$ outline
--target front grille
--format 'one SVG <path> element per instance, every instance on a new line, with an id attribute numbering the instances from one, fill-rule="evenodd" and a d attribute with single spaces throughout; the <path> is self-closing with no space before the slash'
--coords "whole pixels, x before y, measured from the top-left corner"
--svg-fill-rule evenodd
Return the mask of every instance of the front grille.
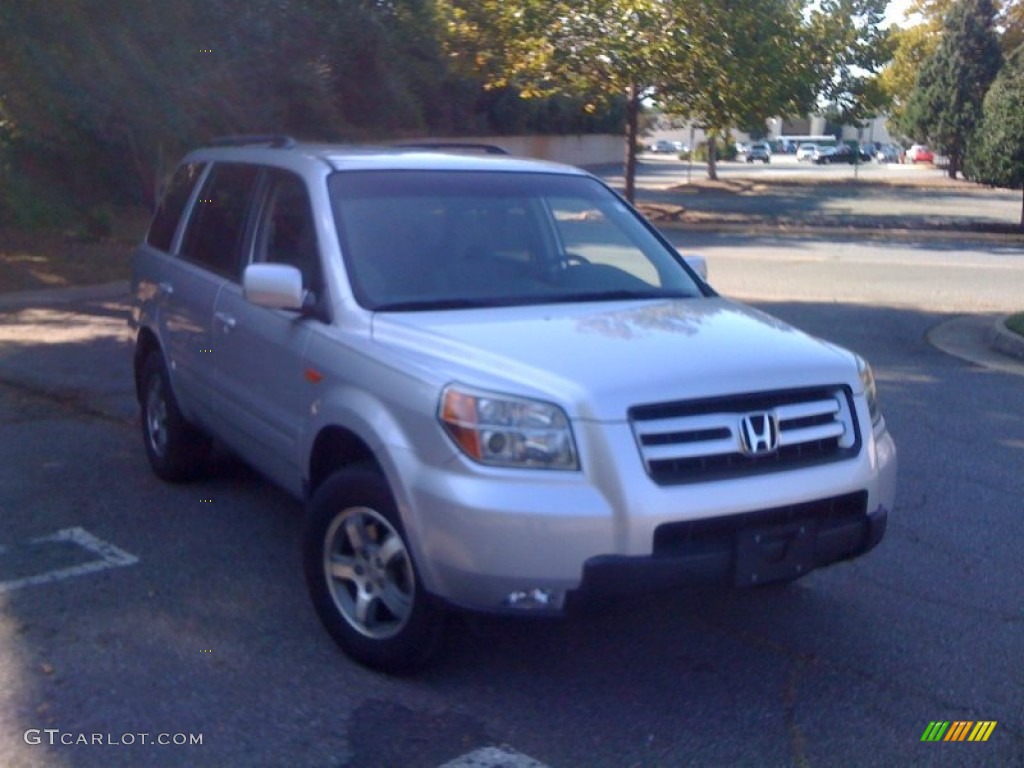
<path id="1" fill-rule="evenodd" d="M 852 394 L 847 386 L 834 386 L 772 392 L 750 393 L 732 396 L 636 406 L 630 409 L 629 417 L 647 472 L 657 484 L 671 485 L 779 471 L 822 464 L 855 456 L 859 452 L 861 441 L 854 413 Z M 777 425 L 778 448 L 760 454 L 744 450 L 740 423 L 747 414 L 771 414 Z"/>

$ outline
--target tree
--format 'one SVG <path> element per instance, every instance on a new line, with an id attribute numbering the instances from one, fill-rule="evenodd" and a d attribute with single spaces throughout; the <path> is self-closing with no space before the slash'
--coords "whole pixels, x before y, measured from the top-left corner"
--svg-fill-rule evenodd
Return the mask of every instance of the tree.
<path id="1" fill-rule="evenodd" d="M 1013 189 L 1024 189 L 1024 110 L 1021 106 L 1024 102 L 1024 46 L 1020 46 L 1003 67 L 984 99 L 982 118 L 978 125 L 965 160 L 964 172 L 969 179 L 989 185 Z M 1020 226 L 1024 230 L 1024 193 L 1023 192 Z"/>
<path id="2" fill-rule="evenodd" d="M 174 3 L 142 3 L 131 0 L 66 0 L 56 4 L 38 0 L 0 3 L 0 38 L 5 42 L 0 61 L 0 204 L 7 219 L 18 220 L 10 211 L 35 198 L 37 189 L 60 190 L 80 208 L 121 200 L 151 202 L 163 171 L 184 149 L 227 133 L 292 133 L 302 138 L 334 140 L 378 138 L 468 122 L 464 115 L 477 107 L 479 82 L 457 94 L 439 48 L 433 0 L 180 0 Z"/>
<path id="3" fill-rule="evenodd" d="M 1002 57 L 994 25 L 995 11 L 991 0 L 958 0 L 951 8 L 944 21 L 943 36 L 935 52 L 924 64 L 914 90 L 908 99 L 904 122 L 913 139 L 920 141 L 928 141 L 948 160 L 948 176 L 953 179 L 962 168 L 965 154 L 972 133 L 981 115 L 984 96 L 1000 68 Z"/>
<path id="4" fill-rule="evenodd" d="M 889 99 L 879 80 L 882 69 L 893 57 L 893 45 L 889 31 L 881 26 L 888 0 L 822 0 L 810 13 L 810 40 L 814 47 L 811 59 L 818 70 L 819 100 L 834 110 L 843 125 L 857 124 L 876 115 L 888 107 Z"/>
<path id="5" fill-rule="evenodd" d="M 658 94 L 666 111 L 686 116 L 703 127 L 709 139 L 708 178 L 717 179 L 715 145 L 734 126 L 764 126 L 768 118 L 775 115 L 806 112 L 812 107 L 816 93 L 815 70 L 809 64 L 809 40 L 802 22 L 800 6 L 786 0 L 689 0 L 681 4 L 682 16 L 677 19 L 676 45 L 663 73 L 663 85 Z"/>
<path id="6" fill-rule="evenodd" d="M 904 122 L 905 105 L 916 84 L 922 63 L 933 54 L 941 37 L 940 32 L 932 29 L 929 25 L 922 23 L 903 28 L 891 27 L 891 39 L 893 47 L 893 59 L 880 75 L 880 85 L 884 92 L 889 105 L 888 110 L 889 115 L 888 122 L 889 130 L 893 135 L 910 133 Z"/>
<path id="7" fill-rule="evenodd" d="M 523 0 L 514 3 L 503 0 L 439 0 L 448 30 L 445 46 L 451 60 L 465 72 L 482 76 L 491 88 L 514 86 L 526 98 L 566 93 L 583 95 L 588 109 L 596 110 L 619 98 L 626 100 L 625 195 L 631 202 L 634 197 L 636 153 L 642 97 L 651 94 L 664 75 L 664 63 L 673 49 L 677 27 L 674 0 Z"/>
<path id="8" fill-rule="evenodd" d="M 915 87 L 923 63 L 933 55 L 942 37 L 943 21 L 955 0 L 916 0 L 907 7 L 902 25 L 893 24 L 890 28 L 890 42 L 893 54 L 890 61 L 880 74 L 879 83 L 887 101 L 889 131 L 893 134 L 911 135 L 912 130 L 904 121 L 905 106 Z"/>

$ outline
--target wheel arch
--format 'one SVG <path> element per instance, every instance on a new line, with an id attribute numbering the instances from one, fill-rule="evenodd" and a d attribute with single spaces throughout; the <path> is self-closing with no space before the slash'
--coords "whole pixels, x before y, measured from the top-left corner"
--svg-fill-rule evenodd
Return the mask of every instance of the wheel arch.
<path id="1" fill-rule="evenodd" d="M 309 458 L 306 492 L 307 497 L 311 497 L 323 482 L 335 472 L 343 468 L 358 465 L 367 466 L 383 474 L 382 468 L 374 453 L 367 443 L 353 431 L 337 425 L 328 425 L 321 429 L 314 440 Z"/>

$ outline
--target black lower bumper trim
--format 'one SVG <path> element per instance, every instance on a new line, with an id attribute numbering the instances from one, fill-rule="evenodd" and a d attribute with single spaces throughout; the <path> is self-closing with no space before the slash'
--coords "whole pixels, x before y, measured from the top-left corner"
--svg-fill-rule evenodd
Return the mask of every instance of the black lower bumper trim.
<path id="1" fill-rule="evenodd" d="M 738 586 L 750 586 L 795 579 L 815 569 L 862 555 L 874 548 L 883 538 L 887 524 L 888 510 L 882 507 L 866 512 L 867 493 L 859 493 L 821 501 L 689 524 L 671 524 L 680 529 L 656 532 L 655 554 L 644 556 L 603 555 L 590 558 L 584 566 L 584 577 L 575 597 L 629 594 L 687 585 L 734 584 Z"/>

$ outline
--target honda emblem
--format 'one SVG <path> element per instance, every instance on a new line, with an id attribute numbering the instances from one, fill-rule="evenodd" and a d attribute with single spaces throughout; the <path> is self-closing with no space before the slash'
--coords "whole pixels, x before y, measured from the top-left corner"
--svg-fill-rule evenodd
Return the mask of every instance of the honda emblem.
<path id="1" fill-rule="evenodd" d="M 744 415 L 741 419 L 740 426 L 742 452 L 748 455 L 755 456 L 767 455 L 778 450 L 779 440 L 778 424 L 775 414 L 770 412 L 758 412 Z"/>

